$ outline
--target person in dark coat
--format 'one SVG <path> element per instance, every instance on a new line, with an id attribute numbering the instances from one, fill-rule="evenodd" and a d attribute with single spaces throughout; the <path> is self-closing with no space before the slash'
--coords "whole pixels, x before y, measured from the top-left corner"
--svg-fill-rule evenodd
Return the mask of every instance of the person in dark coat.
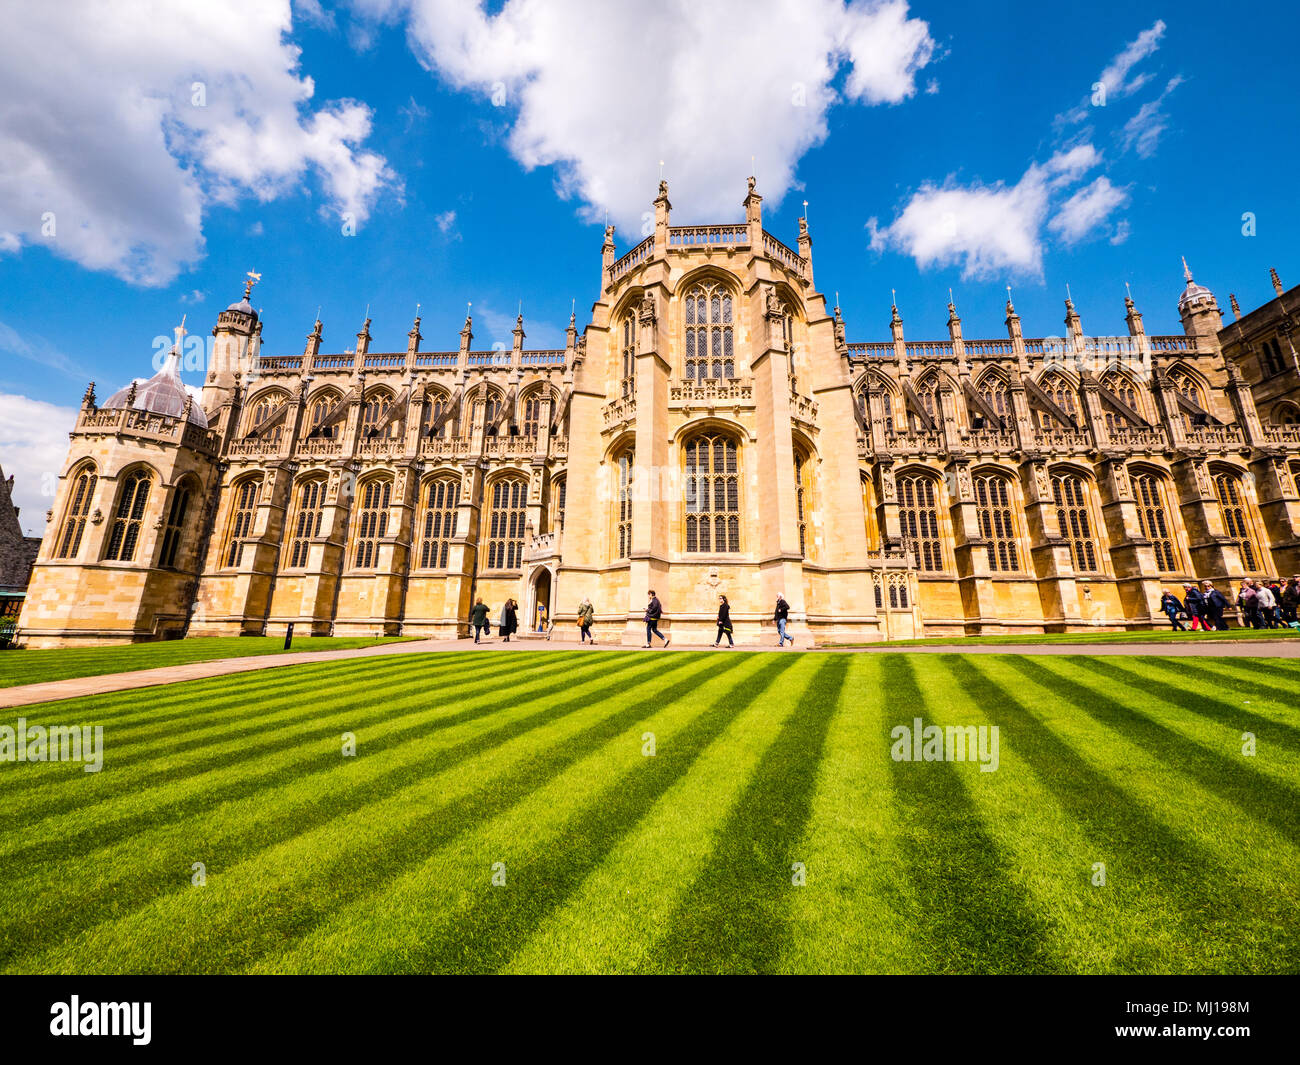
<path id="1" fill-rule="evenodd" d="M 1190 630 L 1196 632 L 1199 628 L 1208 631 L 1211 626 L 1209 621 L 1205 614 L 1205 604 L 1204 597 L 1198 588 L 1194 585 L 1187 585 L 1184 589 L 1185 595 L 1184 608 L 1190 622 Z"/>
<path id="2" fill-rule="evenodd" d="M 480 597 L 471 610 L 471 624 L 474 634 L 474 642 L 479 643 L 481 634 L 487 635 L 489 628 L 488 618 L 489 610 Z"/>
<path id="3" fill-rule="evenodd" d="M 501 622 L 499 630 L 504 642 L 509 642 L 511 635 L 517 631 L 517 603 L 512 599 L 508 599 L 503 609 Z"/>
<path id="4" fill-rule="evenodd" d="M 659 631 L 658 624 L 662 614 L 662 606 L 654 590 L 648 590 L 649 599 L 644 618 L 646 626 L 646 649 L 652 646 L 652 636 L 659 636 L 665 648 L 670 644 L 670 638 L 665 636 Z"/>
<path id="5" fill-rule="evenodd" d="M 719 606 L 717 618 L 717 635 L 714 646 L 719 646 L 722 636 L 726 635 L 729 647 L 734 647 L 733 631 L 729 611 L 729 601 L 725 595 L 719 595 Z"/>
<path id="6" fill-rule="evenodd" d="M 786 628 L 789 614 L 789 606 L 782 593 L 778 593 L 774 614 L 774 620 L 777 626 L 779 637 L 779 642 L 778 646 L 783 648 L 787 639 L 792 646 L 794 642 L 793 636 L 789 635 Z"/>
<path id="7" fill-rule="evenodd" d="M 1300 613 L 1300 579 L 1293 577 L 1288 580 L 1280 599 L 1283 621 L 1288 624 L 1296 622 Z"/>
<path id="8" fill-rule="evenodd" d="M 1252 580 L 1247 579 L 1242 581 L 1237 598 L 1237 604 L 1243 615 L 1242 626 L 1254 629 L 1260 629 L 1264 628 L 1259 599 Z"/>
<path id="9" fill-rule="evenodd" d="M 1164 591 L 1161 602 L 1161 608 L 1169 618 L 1173 631 L 1187 631 L 1179 619 L 1179 615 L 1184 609 L 1183 604 L 1171 591 Z"/>
<path id="10" fill-rule="evenodd" d="M 1228 628 L 1223 616 L 1229 605 L 1227 598 L 1213 586 L 1213 582 L 1206 580 L 1203 584 L 1203 594 L 1205 602 L 1205 617 L 1211 622 L 1216 630 L 1224 631 Z"/>

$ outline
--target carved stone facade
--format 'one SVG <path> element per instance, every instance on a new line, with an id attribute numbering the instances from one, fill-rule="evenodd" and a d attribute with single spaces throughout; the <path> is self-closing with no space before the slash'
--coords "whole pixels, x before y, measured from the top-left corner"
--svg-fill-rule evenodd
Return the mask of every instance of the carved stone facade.
<path id="1" fill-rule="evenodd" d="M 824 642 L 932 635 L 1153 627 L 1163 586 L 1300 570 L 1300 429 L 1256 412 L 1256 381 L 1224 357 L 1223 344 L 1252 345 L 1254 334 L 1228 336 L 1212 294 L 1186 275 L 1179 336 L 1147 336 L 1131 298 L 1123 337 L 1089 337 L 1068 299 L 1062 338 L 1026 338 L 1009 299 L 1006 338 L 967 341 L 950 302 L 947 340 L 910 342 L 895 306 L 886 343 L 849 343 L 843 318 L 814 287 L 809 228 L 801 222 L 796 251 L 762 229 L 761 197 L 750 182 L 742 223 L 672 227 L 666 184 L 658 192 L 653 233 L 620 258 L 606 229 L 600 296 L 581 335 L 571 317 L 565 350 L 529 351 L 520 317 L 510 352 L 475 350 L 468 316 L 456 350 L 422 352 L 418 317 L 402 353 L 371 353 L 368 320 L 351 352 L 323 355 L 318 321 L 302 355 L 262 355 L 260 321 L 246 298 L 220 314 L 201 404 L 180 404 L 169 370 L 99 406 L 88 389 L 20 628 L 28 646 L 249 633 L 464 635 L 471 602 L 518 599 L 527 629 L 544 605 L 560 639 L 576 639 L 575 608 L 589 596 L 604 634 L 640 644 L 647 589 L 656 589 L 675 637 L 711 641 L 718 593 L 728 594 L 738 643 L 767 641 L 777 592 L 789 600 L 796 627 Z M 1275 300 L 1278 337 L 1297 290 Z M 1294 349 L 1281 374 L 1296 389 Z"/>

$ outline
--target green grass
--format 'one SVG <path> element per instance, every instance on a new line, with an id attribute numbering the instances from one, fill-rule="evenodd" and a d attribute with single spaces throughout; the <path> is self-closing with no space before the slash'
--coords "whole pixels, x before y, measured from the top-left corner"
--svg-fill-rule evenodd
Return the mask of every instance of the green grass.
<path id="1" fill-rule="evenodd" d="M 1300 972 L 1300 729 L 1294 711 L 1300 664 L 1289 660 L 917 655 L 464 652 L 321 663 L 22 708 L 29 723 L 104 725 L 104 771 L 89 775 L 73 764 L 0 764 L 0 972 L 28 972 L 1252 972 Z M 977 763 L 892 761 L 890 729 L 917 716 L 929 723 L 1000 727 L 1000 769 L 982 774 Z M 341 756 L 343 733 L 356 735 L 356 757 Z M 1255 757 L 1240 752 L 1245 731 L 1258 737 Z M 191 884 L 193 863 L 205 863 L 206 886 Z M 1106 886 L 1091 884 L 1095 863 L 1106 863 Z M 806 886 L 792 885 L 794 862 L 806 867 Z"/>
<path id="2" fill-rule="evenodd" d="M 232 637 L 228 638 L 200 638 L 129 645 L 41 650 L 9 650 L 0 652 L 0 687 L 95 676 L 238 657 L 284 654 L 283 637 Z M 365 638 L 295 637 L 289 653 L 350 649 L 412 638 Z"/>
<path id="3" fill-rule="evenodd" d="M 883 646 L 896 647 L 938 645 L 942 646 L 975 644 L 1000 645 L 1074 644 L 1143 643 L 1161 643 L 1186 642 L 1192 644 L 1215 642 L 1236 642 L 1258 640 L 1276 640 L 1300 638 L 1300 630 L 1286 628 L 1258 630 L 1246 628 L 1233 628 L 1225 631 L 1196 632 L 1161 629 L 1148 631 L 1036 634 L 984 636 L 949 636 L 867 643 L 838 643 L 825 646 L 845 648 Z"/>

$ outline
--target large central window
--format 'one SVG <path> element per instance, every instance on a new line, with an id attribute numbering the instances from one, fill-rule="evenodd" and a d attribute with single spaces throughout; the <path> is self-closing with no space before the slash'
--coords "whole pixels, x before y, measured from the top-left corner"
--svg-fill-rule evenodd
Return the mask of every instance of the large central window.
<path id="1" fill-rule="evenodd" d="M 143 471 L 134 471 L 125 481 L 111 530 L 106 558 L 111 561 L 133 561 L 138 544 L 151 486 L 151 477 Z"/>
<path id="2" fill-rule="evenodd" d="M 734 553 L 740 551 L 739 502 L 739 478 L 737 446 L 731 438 L 723 436 L 698 436 L 686 444 L 685 485 L 686 535 L 686 551 L 694 553 Z"/>
<path id="3" fill-rule="evenodd" d="M 1169 573 L 1177 571 L 1177 556 L 1167 511 L 1164 487 L 1160 479 L 1150 474 L 1142 474 L 1133 477 L 1133 491 L 1138 509 L 1139 528 L 1143 536 L 1150 541 L 1158 572 Z"/>
<path id="4" fill-rule="evenodd" d="M 1078 572 L 1093 572 L 1098 570 L 1096 546 L 1092 532 L 1085 483 L 1079 476 L 1072 474 L 1062 474 L 1052 478 L 1053 494 L 1057 512 L 1060 535 L 1068 539 L 1073 569 Z"/>
<path id="5" fill-rule="evenodd" d="M 224 564 L 229 567 L 240 565 L 244 540 L 251 534 L 258 498 L 261 487 L 261 480 L 257 478 L 247 478 L 234 487 L 234 500 Z"/>
<path id="6" fill-rule="evenodd" d="M 312 539 L 319 536 L 322 524 L 325 483 L 323 479 L 314 479 L 304 482 L 299 491 L 298 509 L 293 526 L 289 565 L 290 568 L 300 568 L 306 566 Z"/>
<path id="7" fill-rule="evenodd" d="M 389 508 L 391 501 L 392 481 L 387 479 L 372 479 L 364 485 L 361 495 L 362 503 L 358 518 L 358 526 L 354 557 L 354 567 L 362 569 L 374 568 L 378 562 L 378 544 L 386 534 Z"/>
<path id="8" fill-rule="evenodd" d="M 83 468 L 74 481 L 66 516 L 59 539 L 59 546 L 56 557 L 63 559 L 75 558 L 79 551 L 97 480 L 97 475 L 93 467 L 89 466 Z"/>
<path id="9" fill-rule="evenodd" d="M 633 451 L 629 448 L 620 453 L 617 461 L 618 477 L 618 491 L 615 515 L 616 539 L 616 558 L 621 559 L 630 557 L 632 535 L 632 519 Z"/>
<path id="10" fill-rule="evenodd" d="M 1225 530 L 1234 543 L 1238 546 L 1243 567 L 1249 572 L 1259 570 L 1259 555 L 1251 534 L 1251 525 L 1240 480 L 1236 475 L 1224 471 L 1215 475 L 1214 483 Z"/>
<path id="11" fill-rule="evenodd" d="M 686 347 L 685 352 L 685 375 L 687 380 L 700 381 L 710 378 L 720 380 L 734 378 L 733 300 L 729 291 L 716 282 L 706 282 L 694 286 L 687 294 L 685 302 Z"/>

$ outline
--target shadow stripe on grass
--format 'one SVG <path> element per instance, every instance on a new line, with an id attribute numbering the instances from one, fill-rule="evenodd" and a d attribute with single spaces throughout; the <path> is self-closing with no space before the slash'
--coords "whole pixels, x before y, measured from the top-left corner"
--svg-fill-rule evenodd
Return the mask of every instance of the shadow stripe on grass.
<path id="1" fill-rule="evenodd" d="M 797 663 L 799 659 L 772 657 L 741 678 L 661 745 L 656 755 L 628 775 L 612 780 L 562 825 L 563 847 L 532 841 L 524 853 L 512 855 L 514 890 L 500 891 L 486 886 L 469 910 L 453 922 L 441 925 L 403 952 L 401 971 L 484 973 L 501 969 L 547 915 L 559 909 L 676 782 L 685 777 L 705 749 L 744 711 L 763 697 L 775 680 Z M 744 663 L 754 666 L 757 655 L 731 656 L 709 665 L 711 684 Z M 628 724 L 650 716 L 642 706 L 631 713 Z M 466 945 L 473 945 L 473 957 L 465 957 Z M 597 748 L 589 744 L 584 756 Z"/>
<path id="2" fill-rule="evenodd" d="M 75 833 L 42 836 L 37 842 L 7 852 L 2 870 L 13 868 L 20 862 L 59 861 L 71 848 L 81 860 L 141 831 L 179 822 L 227 802 L 241 800 L 282 784 L 292 785 L 311 778 L 347 771 L 348 764 L 331 749 L 328 762 L 310 746 L 324 738 L 310 734 L 286 740 L 272 754 L 301 747 L 298 757 L 175 800 L 106 820 L 98 820 Z M 380 724 L 389 725 L 406 720 L 406 726 L 391 729 L 379 738 L 365 740 L 365 753 L 387 751 L 414 739 L 496 715 L 503 710 L 495 698 L 499 691 L 493 688 L 451 715 L 437 718 L 442 708 L 420 709 L 423 693 L 400 699 L 391 694 Z M 564 673 L 564 681 L 538 690 L 530 701 L 566 692 L 587 679 L 599 675 L 595 663 L 584 669 L 562 668 L 558 662 L 554 671 Z M 524 720 L 538 724 L 545 723 L 550 711 L 543 710 Z M 325 731 L 323 736 L 334 741 L 340 736 L 336 726 Z M 510 739 L 512 724 L 496 731 Z M 86 850 L 77 849 L 79 844 L 91 840 L 95 845 Z M 625 671 L 634 659 L 622 659 Z M 0 884 L 8 878 L 0 870 Z M 187 774 L 184 780 L 205 774 Z M 118 793 L 113 799 L 131 798 Z M 353 712 L 339 711 L 338 717 Z M 319 761 L 318 768 L 306 768 Z"/>
<path id="3" fill-rule="evenodd" d="M 785 721 L 764 754 L 719 835 L 705 870 L 669 922 L 670 932 L 654 946 L 645 968 L 678 972 L 759 973 L 773 970 L 789 933 L 788 914 L 792 884 L 792 863 L 809 821 L 814 789 L 829 726 L 839 706 L 839 694 L 847 678 L 849 656 L 829 655 L 810 680 L 801 706 Z"/>
<path id="4" fill-rule="evenodd" d="M 1143 660 L 1134 666 L 1110 661 L 1103 663 L 1093 662 L 1089 667 L 1120 685 L 1136 689 L 1221 726 L 1235 734 L 1235 742 L 1239 745 L 1241 732 L 1247 730 L 1268 736 L 1270 741 L 1285 750 L 1300 754 L 1300 729 L 1279 720 L 1264 716 L 1247 708 L 1196 690 L 1175 686 L 1172 681 L 1166 683 L 1138 670 L 1165 667 L 1171 672 L 1183 675 L 1213 676 L 1212 671 L 1191 669 L 1161 660 Z"/>
<path id="5" fill-rule="evenodd" d="M 1176 833 L 1086 760 L 1002 684 L 989 675 L 990 664 L 957 655 L 943 655 L 938 661 L 964 686 L 989 698 L 991 720 L 1013 727 L 1011 752 L 1026 763 L 1064 811 L 1097 839 L 1098 860 L 1105 860 L 1113 884 L 1124 884 L 1115 875 L 1129 879 L 1134 893 L 1149 907 L 1185 927 L 1185 938 L 1190 944 L 1209 937 L 1224 915 L 1248 911 L 1252 902 L 1213 853 Z M 1072 693 L 1063 690 L 1056 675 L 1042 677 L 1020 667 L 1028 661 L 1010 657 L 1001 664 L 1024 673 L 1029 680 L 1069 700 Z M 1294 953 L 1296 946 L 1282 936 L 1267 946 Z M 1088 869 L 1079 869 L 1080 891 L 1086 891 Z M 1133 971 L 1150 971 L 1141 958 Z M 1091 698 L 1096 694 L 1087 688 L 1081 694 Z M 1108 723 L 1089 713 L 1104 726 Z"/>
<path id="6" fill-rule="evenodd" d="M 897 709 L 898 721 L 884 713 L 879 757 L 889 760 L 898 809 L 899 841 L 905 852 L 907 873 L 917 911 L 910 917 L 918 941 L 931 943 L 933 949 L 925 962 L 929 970 L 942 973 L 1052 973 L 1064 971 L 1064 963 L 1049 949 L 1049 923 L 1034 909 L 1032 895 L 1011 877 L 1012 859 L 991 836 L 956 769 L 948 761 L 902 762 L 891 759 L 892 729 L 920 715 L 929 724 L 942 723 L 943 707 L 933 707 L 916 679 L 912 656 L 898 655 L 881 660 L 881 687 Z"/>
<path id="7" fill-rule="evenodd" d="M 201 709 L 194 709 L 194 703 L 204 699 L 203 693 L 171 690 L 187 688 L 185 682 L 168 688 L 168 702 L 185 708 L 149 721 L 151 711 L 144 707 L 129 729 L 122 730 L 119 724 L 104 725 L 105 769 L 112 769 L 111 775 L 88 780 L 80 765 L 45 765 L 39 770 L 8 764 L 0 769 L 7 796 L 14 796 L 40 790 L 52 809 L 82 808 L 88 785 L 106 786 L 141 778 L 143 774 L 124 772 L 143 768 L 156 759 L 217 747 L 234 739 L 312 720 L 321 711 L 317 705 L 292 714 L 327 681 L 360 685 L 369 678 L 342 673 L 324 679 L 313 674 L 296 675 L 291 682 L 264 687 L 251 682 L 239 685 L 237 694 L 217 705 L 204 701 Z M 488 678 L 517 676 L 518 670 L 494 663 L 481 662 L 478 669 L 465 674 L 456 673 L 456 688 Z M 53 800 L 68 788 L 75 794 L 63 807 L 55 807 Z M 247 708 L 255 700 L 261 711 L 244 716 Z M 77 720 L 98 724 L 94 716 Z M 36 724 L 52 721 L 48 718 L 29 720 Z M 203 725 L 195 733 L 190 730 L 195 723 Z M 390 670 L 384 678 L 391 681 L 395 673 Z"/>
<path id="8" fill-rule="evenodd" d="M 301 890 L 292 909 L 261 909 L 226 905 L 212 913 L 182 910 L 168 924 L 171 935 L 186 931 L 191 957 L 168 957 L 166 966 L 124 965 L 111 971 L 222 972 L 244 966 L 268 951 L 283 948 L 286 938 L 304 934 L 333 915 L 337 907 L 381 889 L 384 883 L 425 860 L 426 854 L 479 822 L 503 812 L 545 783 L 555 767 L 562 768 L 585 754 L 579 743 L 602 743 L 645 713 L 637 706 L 612 717 L 606 717 L 557 742 L 560 746 L 523 759 L 506 776 L 492 778 L 456 799 L 423 809 L 419 820 L 410 820 L 399 830 L 386 823 L 365 839 L 334 844 L 305 855 L 312 886 L 328 885 L 333 894 L 320 900 Z M 644 663 L 646 679 L 618 677 L 612 683 L 537 711 L 520 724 L 512 738 L 635 691 L 654 690 L 691 663 L 691 656 L 669 656 L 667 664 L 628 654 L 626 661 Z M 255 855 L 229 863 L 223 854 L 213 854 L 208 866 L 210 889 L 224 873 L 239 875 L 239 881 L 224 886 L 252 900 L 259 890 L 263 859 Z M 358 808 L 341 810 L 333 795 L 315 800 L 327 816 L 313 816 L 318 831 L 342 816 L 354 817 L 399 797 L 389 788 L 384 796 Z M 40 970 L 72 953 L 71 971 L 86 966 L 75 959 L 92 944 L 84 941 L 55 948 L 55 956 L 42 966 L 42 957 L 28 955 L 11 962 L 9 968 L 35 962 Z M 137 942 L 130 930 L 135 922 L 162 918 L 147 905 L 125 918 L 119 927 L 98 927 L 93 933 L 103 936 L 125 935 L 125 945 Z M 156 893 L 145 902 L 163 906 L 188 903 L 189 880 L 179 878 L 160 900 Z M 436 772 L 441 777 L 468 755 L 459 747 L 451 750 Z M 293 829 L 280 847 L 307 848 L 310 832 Z M 464 744 L 478 755 L 502 745 L 483 738 Z M 92 959 L 100 969 L 109 961 L 120 962 L 129 952 L 120 948 L 107 959 L 102 952 Z M 427 763 L 415 768 L 413 788 L 432 773 Z M 276 860 L 283 866 L 289 855 L 283 852 Z"/>
<path id="9" fill-rule="evenodd" d="M 1208 790 L 1243 810 L 1248 815 L 1269 824 L 1292 844 L 1300 843 L 1300 793 L 1252 768 L 1201 745 L 1139 711 L 1061 672 L 1062 668 L 1093 669 L 1092 660 L 1073 658 L 1052 662 L 1052 669 L 1023 657 L 1009 664 L 1024 675 L 1063 694 L 1092 718 L 1111 727 L 1165 763 L 1191 777 Z"/>

